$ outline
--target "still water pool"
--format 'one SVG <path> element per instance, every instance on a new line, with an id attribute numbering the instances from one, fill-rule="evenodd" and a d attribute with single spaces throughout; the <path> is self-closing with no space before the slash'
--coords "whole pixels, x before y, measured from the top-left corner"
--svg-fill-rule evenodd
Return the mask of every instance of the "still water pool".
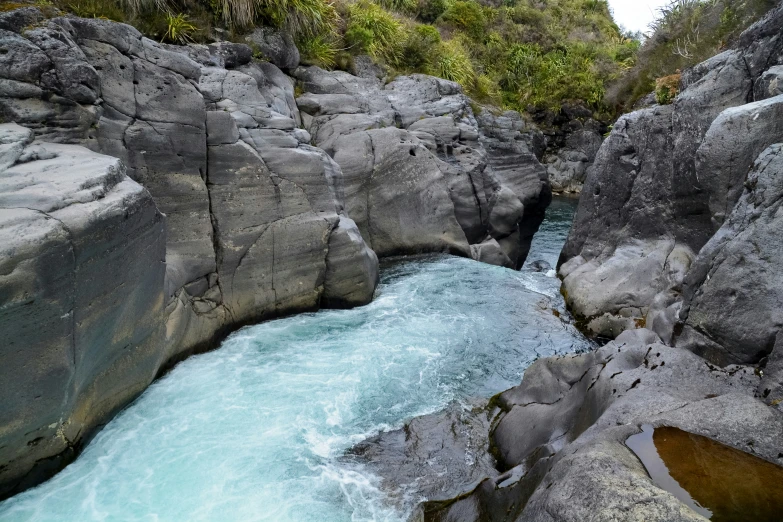
<path id="1" fill-rule="evenodd" d="M 518 272 L 443 255 L 385 262 L 376 299 L 365 308 L 304 314 L 244 328 L 230 336 L 217 351 L 189 358 L 149 388 L 97 435 L 77 460 L 48 482 L 0 504 L 0 521 L 71 522 L 112 521 L 186 522 L 205 521 L 402 521 L 407 512 L 386 502 L 377 479 L 365 470 L 338 458 L 353 444 L 381 430 L 397 428 L 413 416 L 437 411 L 452 401 L 477 396 L 487 397 L 519 383 L 523 370 L 538 357 L 588 348 L 588 342 L 573 328 L 554 316 L 552 309 L 564 310 L 558 280 L 524 269 Z M 573 202 L 557 200 L 535 241 L 529 260 L 543 259 L 554 265 L 573 216 Z"/>

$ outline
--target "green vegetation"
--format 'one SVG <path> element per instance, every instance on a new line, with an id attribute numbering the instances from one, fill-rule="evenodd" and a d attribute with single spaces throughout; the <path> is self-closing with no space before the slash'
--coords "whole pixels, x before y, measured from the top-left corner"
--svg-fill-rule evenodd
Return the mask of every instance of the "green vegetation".
<path id="1" fill-rule="evenodd" d="M 432 65 L 427 70 L 430 74 L 459 83 L 464 86 L 473 86 L 476 79 L 476 74 L 470 58 L 460 39 L 455 38 L 438 46 L 435 51 L 435 56 Z"/>
<path id="2" fill-rule="evenodd" d="M 373 3 L 368 0 L 361 0 L 348 6 L 348 22 L 345 37 L 346 42 L 352 50 L 368 54 L 375 59 L 393 65 L 398 64 L 402 58 L 402 46 L 405 36 L 402 23 L 390 13 L 377 4 Z"/>
<path id="3" fill-rule="evenodd" d="M 657 102 L 662 105 L 670 104 L 679 92 L 679 87 L 681 76 L 678 69 L 677 73 L 657 79 L 655 85 L 655 94 Z"/>
<path id="4" fill-rule="evenodd" d="M 482 103 L 520 110 L 560 110 L 564 103 L 581 102 L 607 120 L 631 106 L 638 98 L 654 90 L 661 101 L 668 102 L 677 94 L 671 79 L 678 69 L 684 69 L 720 51 L 733 38 L 775 4 L 775 0 L 675 0 L 663 10 L 651 36 L 642 45 L 640 35 L 623 34 L 612 19 L 606 0 L 53 0 L 60 8 L 83 16 L 108 18 L 133 24 L 150 37 L 171 42 L 208 41 L 216 26 L 238 39 L 255 25 L 273 25 L 293 34 L 305 63 L 349 69 L 356 54 L 367 54 L 389 69 L 390 76 L 421 71 L 459 82 L 469 94 Z M 664 86 L 655 80 L 667 78 Z"/>
<path id="5" fill-rule="evenodd" d="M 517 109 L 542 108 L 558 110 L 564 102 L 581 100 L 597 111 L 605 110 L 604 97 L 605 85 L 619 76 L 632 65 L 638 42 L 624 37 L 611 18 L 606 0 L 426 0 L 54 0 L 58 7 L 82 16 L 106 18 L 132 24 L 155 40 L 179 43 L 208 41 L 215 27 L 221 28 L 238 38 L 255 25 L 270 25 L 288 30 L 294 37 L 305 62 L 326 67 L 351 67 L 351 55 L 368 54 L 391 70 L 389 74 L 424 72 L 456 81 L 481 102 Z"/>
<path id="6" fill-rule="evenodd" d="M 661 9 L 659 18 L 654 24 L 652 33 L 639 50 L 636 65 L 625 75 L 610 87 L 606 101 L 620 111 L 629 110 L 639 98 L 655 90 L 657 99 L 667 102 L 677 93 L 666 92 L 670 87 L 661 88 L 658 80 L 671 79 L 678 71 L 697 64 L 722 51 L 744 30 L 776 4 L 778 0 L 672 0 L 669 5 Z"/>
<path id="7" fill-rule="evenodd" d="M 188 19 L 184 14 L 176 14 L 168 13 L 166 17 L 168 26 L 163 38 L 164 40 L 175 43 L 181 44 L 185 44 L 192 41 L 192 35 L 196 28 Z"/>

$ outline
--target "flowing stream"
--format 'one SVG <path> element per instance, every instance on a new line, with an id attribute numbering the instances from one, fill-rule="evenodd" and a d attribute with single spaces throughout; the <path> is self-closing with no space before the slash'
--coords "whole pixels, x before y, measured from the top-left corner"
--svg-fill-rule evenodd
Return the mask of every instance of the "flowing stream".
<path id="1" fill-rule="evenodd" d="M 151 386 L 136 401 L 113 419 L 93 440 L 75 462 L 46 483 L 0 504 L 0 521 L 71 522 L 112 521 L 188 522 L 203 521 L 403 521 L 407 516 L 387 502 L 375 476 L 339 457 L 353 444 L 381 430 L 397 428 L 413 416 L 437 411 L 453 400 L 493 394 L 518 384 L 525 368 L 538 357 L 588 348 L 589 342 L 552 312 L 564 312 L 557 279 L 527 269 L 517 272 L 449 256 L 428 256 L 383 263 L 382 280 L 374 303 L 358 309 L 309 313 L 244 328 L 230 336 L 217 351 L 189 358 Z M 544 260 L 554 266 L 573 217 L 575 201 L 555 200 L 535 240 L 529 261 Z"/>

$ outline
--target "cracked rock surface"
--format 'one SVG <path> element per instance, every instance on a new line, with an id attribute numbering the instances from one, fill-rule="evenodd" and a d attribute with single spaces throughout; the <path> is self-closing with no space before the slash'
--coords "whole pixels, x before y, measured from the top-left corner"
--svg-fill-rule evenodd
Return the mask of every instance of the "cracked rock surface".
<path id="1" fill-rule="evenodd" d="M 25 8 L 0 14 L 0 115 L 19 125 L 4 126 L 0 138 L 0 160 L 5 243 L 9 268 L 0 286 L 4 296 L 0 329 L 13 340 L 0 355 L 9 381 L 26 390 L 17 401 L 16 386 L 5 387 L 0 438 L 0 497 L 25 488 L 49 476 L 74 455 L 83 438 L 145 388 L 162 369 L 193 352 L 209 348 L 231 330 L 250 322 L 322 306 L 348 307 L 369 303 L 378 281 L 378 260 L 345 210 L 343 174 L 338 164 L 322 150 L 310 145 L 310 136 L 302 127 L 292 79 L 271 63 L 252 62 L 248 46 L 229 43 L 183 47 L 161 45 L 145 38 L 132 27 L 103 20 L 68 17 L 45 19 L 36 8 Z M 35 351 L 25 344 L 34 323 L 51 325 L 35 331 Z M 21 368 L 34 366 L 40 378 L 21 380 Z M 61 335 L 74 356 L 62 360 Z M 57 308 L 34 295 L 57 296 Z M 17 299 L 35 306 L 16 306 Z"/>
<path id="2" fill-rule="evenodd" d="M 26 246 L 10 249 L 9 260 L 23 252 L 31 268 L 56 252 L 78 252 L 121 261 L 94 278 L 88 270 L 102 270 L 98 260 L 83 269 L 77 259 L 29 269 L 52 277 L 2 280 L 0 291 L 25 300 L 34 292 L 55 293 L 69 280 L 68 292 L 114 296 L 110 306 L 94 300 L 79 308 L 63 293 L 60 316 L 85 316 L 69 328 L 91 333 L 72 337 L 71 352 L 101 353 L 65 364 L 43 348 L 60 344 L 61 327 L 36 331 L 40 353 L 22 350 L 23 329 L 50 312 L 4 305 L 0 328 L 19 337 L 0 357 L 17 383 L 19 365 L 36 365 L 40 374 L 57 374 L 44 387 L 42 378 L 25 383 L 26 400 L 2 400 L 7 429 L 0 433 L 0 497 L 19 491 L 51 475 L 78 451 L 81 441 L 167 367 L 190 354 L 214 346 L 226 333 L 244 324 L 322 306 L 342 308 L 369 303 L 378 282 L 378 256 L 426 252 L 449 252 L 508 267 L 521 267 L 551 197 L 545 171 L 529 147 L 530 129 L 506 124 L 507 115 L 479 124 L 458 84 L 420 75 L 399 78 L 385 87 L 373 74 L 364 77 L 300 67 L 297 49 L 286 35 L 264 29 L 249 38 L 272 63 L 255 61 L 249 46 L 227 42 L 206 45 L 170 46 L 150 41 L 132 27 L 106 20 L 65 17 L 47 18 L 33 6 L 0 13 L 0 117 L 17 125 L 4 126 L 0 138 L 0 168 L 9 173 L 2 183 L 6 227 L 3 233 Z M 145 216 L 145 232 L 129 233 L 95 209 L 88 226 L 102 228 L 102 234 L 77 245 L 76 224 L 69 235 L 53 216 L 91 204 L 109 204 L 117 192 L 132 187 L 139 192 L 136 199 L 123 196 L 129 221 Z M 26 240 L 29 220 L 39 231 L 41 242 Z M 110 336 L 112 329 L 135 323 L 138 330 Z M 121 321 L 109 323 L 123 300 L 127 309 Z M 295 100 L 294 82 L 303 86 L 306 94 Z M 141 269 L 155 258 L 155 270 Z"/>
<path id="3" fill-rule="evenodd" d="M 305 91 L 297 100 L 305 127 L 313 137 L 313 143 L 334 157 L 344 172 L 346 209 L 367 242 L 380 256 L 431 251 L 447 251 L 487 262 L 518 268 L 524 263 L 533 235 L 538 229 L 551 198 L 551 191 L 545 170 L 534 153 L 537 133 L 525 125 L 518 113 L 495 115 L 485 110 L 474 116 L 470 101 L 456 83 L 424 75 L 402 76 L 384 86 L 375 76 L 357 77 L 341 71 L 327 72 L 316 67 L 300 68 L 293 72 Z"/>
<path id="4" fill-rule="evenodd" d="M 731 212 L 740 197 L 749 172 L 758 155 L 770 145 L 782 140 L 778 115 L 780 99 L 769 86 L 753 90 L 755 84 L 770 83 L 779 62 L 783 61 L 783 43 L 778 32 L 783 23 L 783 8 L 777 7 L 743 34 L 735 47 L 685 71 L 682 76 L 682 89 L 672 105 L 649 107 L 621 117 L 600 149 L 584 185 L 573 228 L 562 253 L 559 268 L 568 305 L 592 333 L 612 338 L 625 330 L 647 325 L 668 342 L 674 335 L 683 301 L 683 282 L 695 258 Z"/>
<path id="5" fill-rule="evenodd" d="M 776 144 L 768 148 L 760 155 L 745 182 L 745 189 L 736 206 L 716 234 L 699 253 L 686 280 L 685 299 L 680 317 L 684 322 L 683 331 L 677 339 L 677 345 L 687 348 L 719 364 L 754 364 L 769 356 L 772 351 L 783 322 L 783 274 L 779 253 L 783 247 L 780 234 L 781 224 L 780 208 L 783 195 L 783 144 Z"/>
<path id="6" fill-rule="evenodd" d="M 115 158 L 97 154 L 79 146 L 34 142 L 32 131 L 13 124 L 0 124 L 2 167 L 0 179 L 0 380 L 3 384 L 3 398 L 0 402 L 0 485 L 21 488 L 35 484 L 37 476 L 25 476 L 32 468 L 44 476 L 58 470 L 71 456 L 82 435 L 98 423 L 104 422 L 122 405 L 137 395 L 151 382 L 167 355 L 160 349 L 164 328 L 165 222 L 148 191 L 127 176 L 123 164 Z"/>
<path id="7" fill-rule="evenodd" d="M 387 482 L 409 484 L 408 496 L 427 499 L 417 507 L 414 520 L 452 522 L 557 522 L 590 520 L 687 521 L 707 520 L 654 482 L 637 456 L 625 443 L 645 425 L 679 428 L 783 467 L 783 343 L 781 329 L 780 203 L 783 198 L 783 151 L 775 76 L 783 59 L 783 7 L 779 6 L 743 34 L 736 47 L 683 73 L 683 90 L 672 105 L 649 107 L 621 117 L 601 147 L 584 186 L 576 219 L 558 265 L 566 301 L 588 331 L 615 339 L 592 353 L 544 358 L 529 366 L 520 385 L 493 398 L 486 406 L 414 419 L 406 430 L 374 438 L 357 447 Z M 420 433 L 426 432 L 440 449 L 421 443 Z M 460 454 L 484 465 L 471 467 L 459 461 Z"/>

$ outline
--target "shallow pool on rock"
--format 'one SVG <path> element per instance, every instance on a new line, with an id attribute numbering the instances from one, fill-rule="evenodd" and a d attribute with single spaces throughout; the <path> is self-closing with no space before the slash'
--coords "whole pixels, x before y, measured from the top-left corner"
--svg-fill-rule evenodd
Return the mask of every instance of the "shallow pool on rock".
<path id="1" fill-rule="evenodd" d="M 783 483 L 783 468 L 751 454 L 735 449 L 703 436 L 667 426 L 656 428 L 644 424 L 642 432 L 628 437 L 626 444 L 639 458 L 655 484 L 671 493 L 694 511 L 714 522 L 779 522 L 783 514 L 783 498 L 776 487 Z"/>
<path id="2" fill-rule="evenodd" d="M 530 271 L 516 272 L 454 257 L 436 256 L 394 262 L 384 266 L 381 285 L 374 303 L 359 309 L 310 313 L 245 328 L 230 336 L 218 350 L 186 360 L 157 382 L 101 431 L 76 461 L 48 482 L 0 504 L 0 521 L 73 522 L 106 521 L 299 521 L 405 520 L 406 514 L 390 507 L 377 487 L 378 480 L 363 469 L 338 458 L 349 447 L 376 431 L 399 427 L 412 416 L 437 411 L 451 401 L 473 396 L 488 396 L 517 384 L 525 368 L 537 357 L 587 348 L 587 340 L 552 314 L 552 307 L 562 310 L 558 281 Z M 558 211 L 556 221 L 545 224 L 530 257 L 555 262 L 573 213 Z"/>

